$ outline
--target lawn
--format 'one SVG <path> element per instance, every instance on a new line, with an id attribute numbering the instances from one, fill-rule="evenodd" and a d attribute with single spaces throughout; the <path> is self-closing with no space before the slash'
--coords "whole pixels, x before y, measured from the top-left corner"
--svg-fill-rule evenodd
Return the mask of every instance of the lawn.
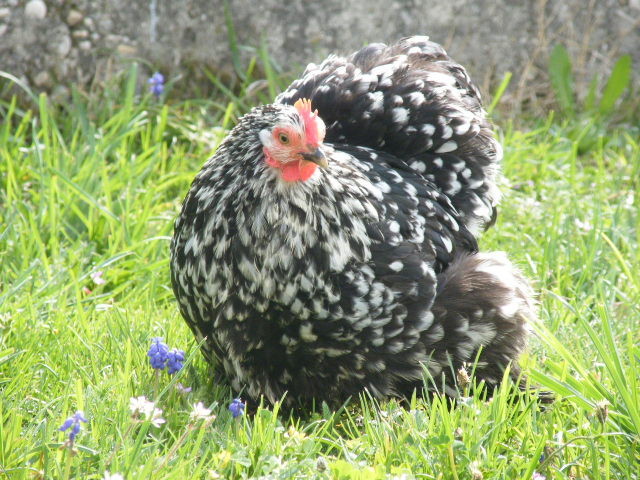
<path id="1" fill-rule="evenodd" d="M 106 471 L 132 479 L 301 478 L 532 479 L 640 479 L 640 220 L 640 135 L 637 121 L 616 122 L 596 114 L 572 117 L 520 118 L 516 129 L 506 115 L 495 115 L 505 154 L 501 186 L 504 196 L 497 224 L 479 240 L 481 250 L 505 250 L 532 281 L 538 296 L 540 322 L 521 363 L 532 384 L 530 393 L 515 396 L 507 383 L 489 400 L 471 383 L 454 405 L 436 395 L 420 395 L 404 406 L 395 401 L 378 403 L 363 395 L 335 413 L 322 404 L 312 411 L 283 416 L 276 406 L 251 405 L 256 414 L 234 417 L 228 408 L 234 396 L 225 382 L 215 380 L 178 312 L 170 286 L 168 256 L 174 218 L 196 172 L 244 110 L 274 94 L 280 87 L 268 70 L 269 82 L 240 84 L 231 90 L 211 74 L 215 95 L 193 94 L 194 100 L 179 100 L 180 78 L 169 81 L 169 101 L 136 87 L 134 69 L 118 76 L 89 94 L 74 91 L 70 102 L 57 105 L 45 96 L 33 97 L 30 110 L 6 94 L 0 104 L 0 478 L 103 478 Z M 154 336 L 185 352 L 184 367 L 177 375 L 155 374 L 146 354 Z M 79 409 L 85 417 L 71 451 L 59 426 Z M 132 396 L 156 401 L 156 420 L 130 410 Z M 542 406 L 535 395 L 538 387 L 554 392 L 554 404 Z M 192 413 L 198 401 L 212 412 Z"/>

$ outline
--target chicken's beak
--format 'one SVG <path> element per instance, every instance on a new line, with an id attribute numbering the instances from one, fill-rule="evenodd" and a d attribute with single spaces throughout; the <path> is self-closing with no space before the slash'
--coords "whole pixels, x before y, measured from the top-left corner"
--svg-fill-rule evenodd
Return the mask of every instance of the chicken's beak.
<path id="1" fill-rule="evenodd" d="M 311 152 L 301 152 L 300 154 L 304 160 L 306 160 L 316 164 L 320 167 L 325 169 L 328 168 L 328 164 L 326 156 L 322 149 L 318 147 Z"/>

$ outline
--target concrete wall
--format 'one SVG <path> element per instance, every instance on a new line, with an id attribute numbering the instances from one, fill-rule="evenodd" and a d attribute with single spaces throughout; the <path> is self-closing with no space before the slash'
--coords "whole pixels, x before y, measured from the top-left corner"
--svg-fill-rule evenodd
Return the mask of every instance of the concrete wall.
<path id="1" fill-rule="evenodd" d="M 312 2 L 299 0 L 229 0 L 229 6 L 239 45 L 258 45 L 263 36 L 270 53 L 281 66 L 289 68 L 320 60 L 333 51 L 347 53 L 369 42 L 388 42 L 411 34 L 425 34 L 447 47 L 449 54 L 466 67 L 484 89 L 508 70 L 514 73 L 510 91 L 521 100 L 544 93 L 546 88 L 546 65 L 548 52 L 558 41 L 567 46 L 573 59 L 579 87 L 589 81 L 591 73 L 609 71 L 615 58 L 625 53 L 633 54 L 634 76 L 638 76 L 640 61 L 640 0 L 362 0 L 358 1 L 330 0 Z M 36 89 L 47 90 L 59 83 L 89 84 L 96 74 L 102 78 L 119 67 L 124 59 L 142 59 L 151 63 L 144 75 L 159 67 L 164 74 L 176 74 L 184 65 L 205 64 L 219 70 L 230 70 L 230 56 L 222 0 L 0 0 L 0 69 L 19 77 Z"/>

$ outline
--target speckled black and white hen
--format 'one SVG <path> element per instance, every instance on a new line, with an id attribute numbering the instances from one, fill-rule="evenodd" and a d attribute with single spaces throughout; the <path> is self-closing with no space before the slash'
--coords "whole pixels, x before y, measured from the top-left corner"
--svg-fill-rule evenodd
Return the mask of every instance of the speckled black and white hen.
<path id="1" fill-rule="evenodd" d="M 177 217 L 171 251 L 171 277 L 180 312 L 198 339 L 207 338 L 202 348 L 205 356 L 223 366 L 235 389 L 253 398 L 263 395 L 273 403 L 288 392 L 287 399 L 316 399 L 336 403 L 367 389 L 374 397 L 408 396 L 422 387 L 425 369 L 448 394 L 455 395 L 455 373 L 464 362 L 473 363 L 482 346 L 475 374 L 491 388 L 500 382 L 505 367 L 511 363 L 511 378 L 518 376 L 517 358 L 525 346 L 528 322 L 533 319 L 530 287 L 502 253 L 478 253 L 475 235 L 493 222 L 500 195 L 495 182 L 501 150 L 485 117 L 478 90 L 461 66 L 453 62 L 441 47 L 424 37 L 409 37 L 390 47 L 374 43 L 347 57 L 331 56 L 319 66 L 312 65 L 271 105 L 256 108 L 244 116 L 196 176 Z"/>

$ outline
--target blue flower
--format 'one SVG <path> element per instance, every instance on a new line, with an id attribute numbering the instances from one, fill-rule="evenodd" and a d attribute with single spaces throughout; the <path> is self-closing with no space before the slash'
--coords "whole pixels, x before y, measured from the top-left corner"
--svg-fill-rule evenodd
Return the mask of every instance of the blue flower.
<path id="1" fill-rule="evenodd" d="M 163 75 L 157 72 L 148 79 L 149 88 L 156 98 L 157 98 L 161 95 L 163 91 L 163 87 L 164 79 Z"/>
<path id="2" fill-rule="evenodd" d="M 245 408 L 245 404 L 243 403 L 241 399 L 237 398 L 232 401 L 232 402 L 229 407 L 230 412 L 231 411 L 233 418 L 236 418 L 243 414 Z"/>
<path id="3" fill-rule="evenodd" d="M 160 337 L 155 337 L 152 339 L 152 343 L 147 353 L 151 367 L 157 370 L 163 370 L 168 357 L 168 346 L 162 342 L 164 338 Z"/>
<path id="4" fill-rule="evenodd" d="M 69 435 L 69 442 L 73 442 L 76 436 L 79 432 L 81 427 L 80 422 L 86 423 L 87 421 L 84 417 L 82 411 L 76 411 L 74 415 L 66 419 L 58 430 L 63 431 L 63 432 L 71 428 Z"/>
<path id="5" fill-rule="evenodd" d="M 174 348 L 172 348 L 167 355 L 167 363 L 166 363 L 168 370 L 167 374 L 171 375 L 179 371 L 183 366 L 182 362 L 184 359 L 184 351 Z"/>

